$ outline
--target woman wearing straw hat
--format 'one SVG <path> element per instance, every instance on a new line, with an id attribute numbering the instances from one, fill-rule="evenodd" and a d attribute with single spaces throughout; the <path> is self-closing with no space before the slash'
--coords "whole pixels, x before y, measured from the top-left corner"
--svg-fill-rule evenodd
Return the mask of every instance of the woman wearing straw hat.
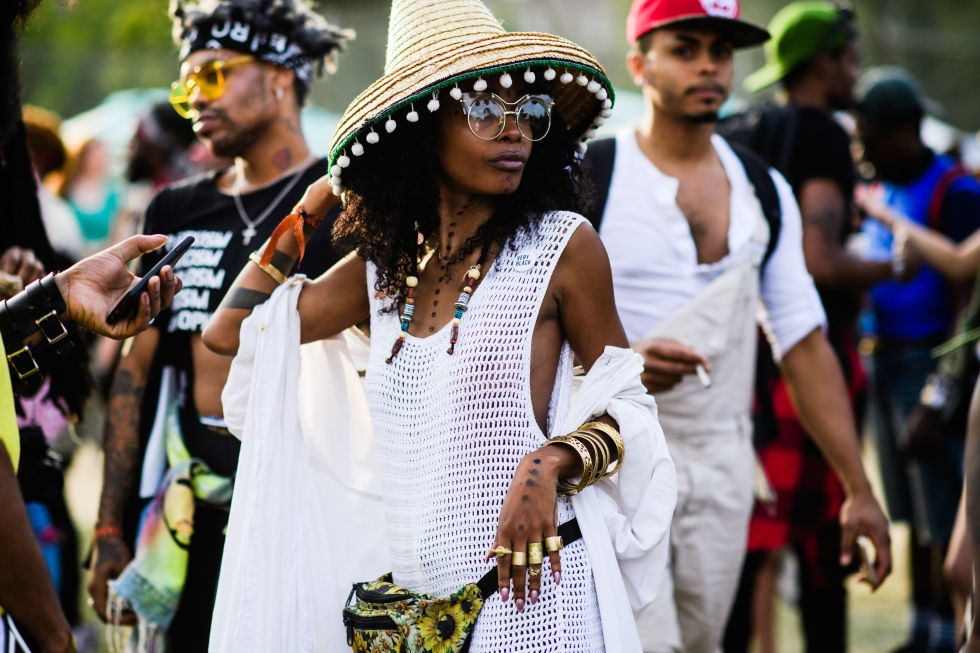
<path id="1" fill-rule="evenodd" d="M 470 638 L 471 651 L 640 651 L 631 612 L 653 599 L 666 564 L 665 540 L 675 496 L 675 478 L 652 401 L 640 385 L 640 363 L 629 348 L 613 302 L 609 263 L 596 233 L 575 210 L 582 208 L 578 151 L 613 105 L 609 81 L 593 56 L 573 43 L 548 34 L 508 33 L 478 0 L 394 0 L 390 20 L 386 73 L 350 104 L 333 138 L 330 176 L 315 184 L 269 242 L 255 253 L 204 332 L 205 343 L 221 353 L 237 352 L 241 321 L 280 284 L 270 304 L 297 284 L 283 282 L 330 202 L 328 188 L 345 199 L 333 236 L 355 251 L 320 278 L 295 290 L 302 342 L 328 338 L 369 319 L 372 342 L 364 386 L 375 436 L 387 525 L 383 531 L 395 583 L 419 592 L 445 597 L 496 568 L 492 589 Z M 570 401 L 572 352 L 589 372 L 574 401 Z M 560 525 L 575 520 L 583 538 L 559 540 Z"/>

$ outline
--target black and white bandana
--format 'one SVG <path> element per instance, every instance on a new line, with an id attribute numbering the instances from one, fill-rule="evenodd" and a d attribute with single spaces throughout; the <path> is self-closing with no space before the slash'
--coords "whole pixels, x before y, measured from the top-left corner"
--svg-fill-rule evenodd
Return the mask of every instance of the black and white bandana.
<path id="1" fill-rule="evenodd" d="M 292 70 L 303 87 L 308 88 L 311 82 L 313 73 L 313 64 L 310 58 L 298 44 L 292 41 L 284 34 L 259 30 L 249 23 L 238 20 L 221 20 L 199 24 L 191 29 L 184 38 L 180 52 L 180 59 L 184 60 L 192 52 L 208 49 L 212 50 L 225 49 L 251 54 L 258 59 Z"/>

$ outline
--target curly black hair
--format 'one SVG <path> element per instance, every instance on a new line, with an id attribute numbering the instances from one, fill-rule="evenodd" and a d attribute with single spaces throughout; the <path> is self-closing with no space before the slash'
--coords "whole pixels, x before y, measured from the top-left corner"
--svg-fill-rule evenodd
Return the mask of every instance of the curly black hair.
<path id="1" fill-rule="evenodd" d="M 391 134 L 386 134 L 363 155 L 371 158 L 367 165 L 352 166 L 344 172 L 345 195 L 343 211 L 333 226 L 334 245 L 340 251 L 356 250 L 359 256 L 377 266 L 375 290 L 392 300 L 386 309 L 394 311 L 403 299 L 405 277 L 416 273 L 418 233 L 429 235 L 438 228 L 440 192 L 436 177 L 434 145 L 437 115 L 420 112 L 419 122 L 403 126 Z M 553 112 L 551 130 L 545 139 L 535 142 L 518 188 L 514 193 L 498 196 L 490 219 L 461 249 L 472 252 L 476 247 L 499 251 L 508 246 L 513 247 L 516 236 L 532 231 L 544 213 L 561 209 L 583 213 L 591 201 L 592 185 L 583 173 L 575 141 L 566 131 L 559 112 Z M 459 105 L 444 92 L 440 98 L 443 109 Z"/>
<path id="2" fill-rule="evenodd" d="M 316 74 L 321 76 L 325 71 L 334 72 L 338 55 L 345 50 L 347 40 L 354 38 L 354 32 L 331 24 L 313 9 L 312 3 L 307 0 L 200 0 L 193 5 L 181 0 L 171 0 L 169 12 L 173 22 L 172 37 L 179 46 L 193 29 L 205 23 L 228 20 L 248 23 L 261 32 L 276 33 L 287 35 L 291 41 L 297 44 L 314 65 Z M 297 81 L 296 88 L 301 104 L 304 100 L 309 88 Z"/>

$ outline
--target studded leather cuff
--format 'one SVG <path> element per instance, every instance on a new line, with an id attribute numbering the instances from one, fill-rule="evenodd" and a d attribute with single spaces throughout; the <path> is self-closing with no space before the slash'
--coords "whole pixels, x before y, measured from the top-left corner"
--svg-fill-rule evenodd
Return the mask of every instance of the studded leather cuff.
<path id="1" fill-rule="evenodd" d="M 41 385 L 43 374 L 38 362 L 38 354 L 49 348 L 57 355 L 63 355 L 73 350 L 74 344 L 58 316 L 66 310 L 66 305 L 52 274 L 31 284 L 21 292 L 7 300 L 0 302 L 0 329 L 15 389 L 24 394 L 30 394 Z M 24 342 L 37 330 L 44 338 L 35 345 L 28 345 Z"/>

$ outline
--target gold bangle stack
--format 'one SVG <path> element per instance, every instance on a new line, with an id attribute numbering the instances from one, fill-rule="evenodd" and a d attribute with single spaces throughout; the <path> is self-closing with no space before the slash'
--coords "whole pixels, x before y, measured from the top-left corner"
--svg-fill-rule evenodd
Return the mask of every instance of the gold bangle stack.
<path id="1" fill-rule="evenodd" d="M 571 434 L 555 436 L 546 442 L 552 444 L 560 444 L 565 445 L 573 449 L 581 459 L 583 470 L 580 482 L 576 485 L 570 485 L 565 480 L 560 480 L 557 487 L 559 496 L 572 496 L 588 485 L 594 477 L 594 466 L 592 457 L 588 447 Z"/>
<path id="2" fill-rule="evenodd" d="M 592 421 L 581 426 L 579 430 L 585 430 L 598 431 L 607 435 L 614 444 L 617 451 L 617 455 L 614 468 L 610 471 L 607 469 L 605 476 L 610 476 L 616 473 L 621 466 L 624 458 L 625 450 L 625 446 L 620 432 L 610 425 L 599 421 Z"/>
<path id="3" fill-rule="evenodd" d="M 285 274 L 271 264 L 262 265 L 261 260 L 261 255 L 258 251 L 254 251 L 249 255 L 248 259 L 255 264 L 275 281 L 280 285 L 286 282 L 287 278 Z"/>
<path id="4" fill-rule="evenodd" d="M 583 471 L 579 481 L 573 484 L 563 480 L 559 481 L 557 490 L 560 496 L 572 496 L 590 485 L 610 476 L 618 471 L 622 463 L 625 451 L 624 442 L 621 435 L 614 427 L 599 421 L 594 421 L 583 425 L 570 434 L 555 436 L 546 442 L 564 445 L 575 451 L 581 459 Z M 617 450 L 615 459 L 603 435 L 608 436 Z"/>

